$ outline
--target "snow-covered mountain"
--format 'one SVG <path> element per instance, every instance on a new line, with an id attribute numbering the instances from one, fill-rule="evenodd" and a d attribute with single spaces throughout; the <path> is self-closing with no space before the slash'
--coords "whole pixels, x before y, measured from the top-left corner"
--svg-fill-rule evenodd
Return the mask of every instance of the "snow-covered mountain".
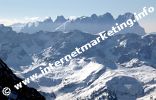
<path id="1" fill-rule="evenodd" d="M 54 22 L 53 21 L 51 18 L 52 17 L 49 17 L 42 21 L 30 22 L 23 24 L 19 24 L 21 23 L 11 25 L 12 29 L 17 32 L 32 33 L 38 32 L 41 31 L 46 31 L 50 32 L 55 31 L 55 29 L 67 21 L 63 16 L 58 16 Z"/>
<path id="2" fill-rule="evenodd" d="M 56 95 L 56 100 L 65 100 L 63 99 L 72 100 L 83 100 L 81 99 L 90 100 L 104 100 L 102 99 L 111 100 L 135 100 L 150 99 L 151 95 L 155 96 L 156 92 L 156 61 L 155 63 L 156 55 L 156 34 L 140 35 L 143 29 L 139 30 L 135 29 L 140 27 L 137 23 L 134 27 L 134 33 L 131 33 L 123 31 L 124 34 L 117 34 L 111 37 L 85 52 L 76 58 L 66 63 L 62 66 L 58 67 L 54 67 L 53 72 L 27 85 L 35 88 L 40 91 L 42 91 L 47 100 L 53 100 L 52 94 Z M 76 48 L 74 47 L 80 47 L 91 40 L 96 38 L 98 36 L 96 35 L 82 32 L 77 30 L 68 32 L 63 32 L 59 31 L 51 32 L 42 31 L 32 34 L 22 33 L 18 33 L 14 32 L 11 28 L 0 25 L 0 56 L 11 68 L 15 73 L 17 75 L 22 78 L 26 78 L 35 73 L 39 71 L 39 67 L 47 67 L 48 63 L 52 63 L 70 53 Z M 47 19 L 47 23 L 51 22 L 56 23 L 60 26 L 62 22 L 67 22 L 61 15 L 57 21 L 52 22 L 51 18 Z M 128 17 L 120 15 L 122 16 L 115 20 L 121 21 Z M 87 21 L 89 22 L 88 18 L 83 18 L 78 21 L 80 21 L 83 19 L 83 22 Z M 96 18 L 96 14 L 91 17 Z M 42 23 L 34 24 L 34 26 Z M 140 32 L 137 34 L 138 30 Z"/>
<path id="3" fill-rule="evenodd" d="M 42 30 L 43 31 L 48 31 L 52 32 L 57 31 L 69 32 L 75 30 L 80 30 L 80 31 L 94 34 L 98 33 L 104 30 L 107 30 L 105 31 L 112 29 L 110 28 L 116 24 L 114 23 L 119 23 L 119 24 L 126 21 L 131 18 L 131 19 L 135 19 L 134 18 L 133 14 L 129 13 L 125 13 L 124 15 L 119 15 L 118 18 L 114 19 L 112 15 L 109 13 L 105 13 L 107 14 L 97 16 L 99 15 L 94 14 L 89 17 L 79 17 L 75 19 L 65 19 L 64 16 L 58 16 L 54 22 L 50 17 L 46 19 L 43 21 L 34 22 L 28 23 L 21 28 L 21 25 L 12 25 L 13 30 L 14 30 L 18 32 L 20 28 L 20 32 L 29 33 L 33 33 L 38 32 Z M 127 28 L 123 31 L 119 32 L 122 33 L 129 32 L 131 33 L 144 34 L 145 32 L 143 28 L 136 22 L 133 27 Z"/>
<path id="4" fill-rule="evenodd" d="M 13 30 L 17 32 L 21 32 L 19 31 L 23 30 L 21 29 L 27 25 L 24 23 L 16 23 L 10 26 L 10 28 L 11 26 Z"/>
<path id="5" fill-rule="evenodd" d="M 112 96 L 118 98 L 118 100 L 133 100 L 145 98 L 150 98 L 151 95 L 155 96 L 156 90 L 155 85 L 156 87 L 156 67 L 155 58 L 156 60 L 156 55 L 155 51 L 156 47 L 156 35 L 150 34 L 152 35 L 142 36 L 136 34 L 129 33 L 125 34 L 120 34 L 112 37 L 100 44 L 66 64 L 62 67 L 54 67 L 54 71 L 50 74 L 47 75 L 36 81 L 38 84 L 29 85 L 37 88 L 42 91 L 48 93 L 56 93 L 56 100 L 69 99 L 69 100 L 78 99 L 82 100 L 83 99 L 91 100 L 94 99 L 107 98 L 106 94 L 112 94 Z M 49 62 L 51 63 L 65 55 L 70 53 L 76 46 L 80 47 L 79 46 L 96 37 L 97 36 L 77 31 L 66 33 L 65 35 L 58 35 L 60 36 L 58 40 L 62 41 L 57 41 L 57 45 L 52 46 L 44 50 L 40 53 L 35 56 L 36 62 L 29 66 L 24 69 L 22 73 L 18 73 L 16 74 L 23 75 L 23 77 L 27 77 L 32 74 L 38 71 L 39 67 L 47 67 Z M 47 96 L 47 100 L 51 100 L 49 96 Z M 62 39 L 62 36 L 65 38 Z M 65 34 L 61 33 L 59 34 Z"/>

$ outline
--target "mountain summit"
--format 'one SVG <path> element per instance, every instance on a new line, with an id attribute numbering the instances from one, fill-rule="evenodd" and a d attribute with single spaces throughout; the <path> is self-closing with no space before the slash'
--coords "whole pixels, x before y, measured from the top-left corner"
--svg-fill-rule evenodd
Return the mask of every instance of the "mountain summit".
<path id="1" fill-rule="evenodd" d="M 33 33 L 41 31 L 47 31 L 51 32 L 58 31 L 69 32 L 75 30 L 79 30 L 83 32 L 91 33 L 92 34 L 96 34 L 100 32 L 105 30 L 106 31 L 112 29 L 110 28 L 116 24 L 114 23 L 120 23 L 118 24 L 125 22 L 129 19 L 131 18 L 134 19 L 134 15 L 131 13 L 126 13 L 123 15 L 119 15 L 118 18 L 114 19 L 112 15 L 110 15 L 112 14 L 107 12 L 107 13 L 97 16 L 99 15 L 94 14 L 89 17 L 84 17 L 86 16 L 75 18 L 77 19 L 72 20 L 71 21 L 69 17 L 67 20 L 64 16 L 57 16 L 56 21 L 55 19 L 54 23 L 50 17 L 44 20 L 45 21 L 40 21 L 36 23 L 37 22 L 29 23 L 28 23 L 21 28 L 21 26 L 20 29 L 21 29 L 20 32 L 29 33 Z M 133 27 L 129 28 L 127 28 L 123 31 L 119 32 L 121 33 L 125 33 L 126 32 L 130 33 L 145 34 L 145 32 L 143 28 L 136 22 Z M 11 26 L 14 26 L 12 27 L 14 31 L 19 31 L 17 27 L 19 27 L 16 24 Z"/>

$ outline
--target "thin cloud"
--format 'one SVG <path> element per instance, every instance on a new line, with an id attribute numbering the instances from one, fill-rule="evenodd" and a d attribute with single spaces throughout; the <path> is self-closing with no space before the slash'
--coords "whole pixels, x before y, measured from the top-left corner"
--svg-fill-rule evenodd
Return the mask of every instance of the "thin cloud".
<path id="1" fill-rule="evenodd" d="M 3 24 L 7 26 L 17 23 L 25 23 L 38 21 L 42 20 L 38 17 L 25 17 L 22 19 L 10 19 L 0 18 L 0 24 Z"/>

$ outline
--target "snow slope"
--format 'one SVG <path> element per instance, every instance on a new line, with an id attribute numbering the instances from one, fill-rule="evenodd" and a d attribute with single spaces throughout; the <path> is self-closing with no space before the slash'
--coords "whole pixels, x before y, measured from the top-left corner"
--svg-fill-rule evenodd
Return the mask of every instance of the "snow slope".
<path id="1" fill-rule="evenodd" d="M 54 100 L 52 99 L 61 100 L 67 99 L 70 100 L 80 100 L 84 99 L 89 100 L 101 100 L 99 99 L 114 100 L 118 99 L 121 100 L 138 100 L 150 98 L 151 95 L 155 96 L 156 90 L 156 61 L 155 63 L 156 55 L 156 34 L 144 35 L 140 35 L 133 33 L 127 33 L 123 34 L 117 34 L 111 37 L 89 50 L 72 60 L 59 67 L 54 67 L 54 70 L 49 74 L 27 85 L 33 87 L 42 92 L 43 95 L 49 100 Z M 97 36 L 92 34 L 86 33 L 79 31 L 73 31 L 64 33 L 62 32 L 45 32 L 41 31 L 33 34 L 17 33 L 11 30 L 11 28 L 0 25 L 0 57 L 8 63 L 16 74 L 20 77 L 24 79 L 35 73 L 40 71 L 39 68 L 41 67 L 43 68 L 48 66 L 48 63 L 52 63 L 68 54 L 76 48 L 74 47 L 80 47 L 89 41 L 96 38 Z M 59 18 L 63 21 L 62 17 Z"/>

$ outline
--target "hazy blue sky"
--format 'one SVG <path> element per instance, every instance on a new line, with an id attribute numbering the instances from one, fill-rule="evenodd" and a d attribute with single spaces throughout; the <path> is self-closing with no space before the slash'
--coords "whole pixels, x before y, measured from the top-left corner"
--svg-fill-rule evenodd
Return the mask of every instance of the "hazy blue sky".
<path id="1" fill-rule="evenodd" d="M 119 14 L 123 14 L 126 12 L 138 12 L 142 11 L 142 8 L 146 6 L 147 7 L 153 6 L 156 9 L 156 0 L 0 0 L 0 23 L 10 24 L 11 23 L 20 21 L 25 20 L 29 20 L 29 18 L 32 20 L 39 17 L 42 18 L 47 16 L 51 16 L 54 20 L 55 19 L 57 15 L 64 15 L 65 17 L 74 16 L 89 16 L 94 13 L 95 13 L 98 15 L 105 14 L 103 13 L 110 12 L 116 18 Z M 142 26 L 146 27 L 146 31 L 150 32 L 155 31 L 156 31 L 156 28 L 153 27 L 156 26 L 156 11 L 154 13 L 149 16 L 148 16 L 140 22 Z"/>

